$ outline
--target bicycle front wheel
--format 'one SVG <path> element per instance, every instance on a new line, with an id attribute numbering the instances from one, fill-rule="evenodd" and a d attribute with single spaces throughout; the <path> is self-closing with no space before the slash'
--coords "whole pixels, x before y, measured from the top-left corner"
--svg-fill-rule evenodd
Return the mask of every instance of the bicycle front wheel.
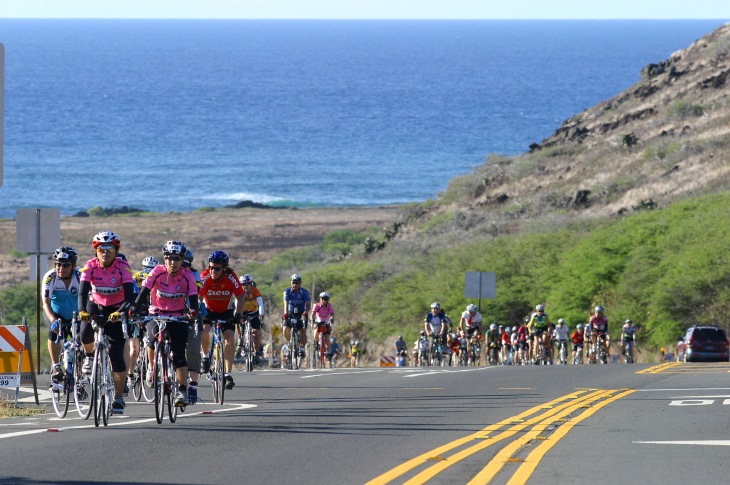
<path id="1" fill-rule="evenodd" d="M 76 355 L 74 369 L 74 387 L 73 391 L 76 408 L 79 415 L 82 419 L 88 419 L 93 411 L 92 396 L 92 382 L 89 377 L 83 374 L 82 369 L 82 365 L 85 355 L 82 349 L 78 349 Z"/>
<path id="2" fill-rule="evenodd" d="M 70 396 L 68 380 L 68 376 L 61 383 L 51 382 L 49 388 L 52 398 L 53 407 L 55 412 L 59 418 L 63 418 L 66 416 L 70 401 Z"/>
<path id="3" fill-rule="evenodd" d="M 175 371 L 171 356 L 169 353 L 166 360 L 166 367 L 165 371 L 167 386 L 170 390 L 167 394 L 168 416 L 171 423 L 176 421 L 179 408 L 174 402 L 179 388 Z"/>
<path id="4" fill-rule="evenodd" d="M 225 368 L 223 346 L 222 340 L 219 340 L 215 345 L 214 349 L 213 376 L 214 399 L 217 404 L 223 405 L 225 393 Z"/>
<path id="5" fill-rule="evenodd" d="M 92 380 L 92 394 L 94 421 L 95 427 L 98 427 L 102 420 L 102 416 L 105 403 L 105 391 L 103 388 L 103 375 L 102 363 L 103 353 L 101 345 L 97 345 L 94 355 L 91 382 Z"/>
<path id="6" fill-rule="evenodd" d="M 164 367 L 162 347 L 158 342 L 155 347 L 153 367 L 153 387 L 154 397 L 155 417 L 158 424 L 162 423 L 164 415 L 164 397 L 165 392 L 164 387 Z"/>
<path id="7" fill-rule="evenodd" d="M 144 397 L 145 401 L 149 403 L 154 401 L 154 386 L 149 386 L 146 379 L 147 373 L 150 368 L 150 364 L 146 346 L 142 348 L 140 353 L 141 357 L 140 369 L 139 374 L 140 372 L 141 390 L 142 396 Z"/>

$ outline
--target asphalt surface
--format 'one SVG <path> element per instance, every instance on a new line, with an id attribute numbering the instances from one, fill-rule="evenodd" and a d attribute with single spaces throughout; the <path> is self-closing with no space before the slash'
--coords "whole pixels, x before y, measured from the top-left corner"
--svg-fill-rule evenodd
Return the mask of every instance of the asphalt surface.
<path id="1" fill-rule="evenodd" d="M 236 387 L 226 393 L 224 406 L 212 404 L 212 389 L 204 380 L 198 391 L 205 403 L 187 407 L 175 423 L 156 424 L 152 404 L 136 403 L 129 396 L 124 416 L 112 416 L 108 427 L 94 428 L 93 419 L 82 421 L 72 408 L 66 418 L 58 420 L 47 402 L 48 415 L 0 420 L 0 482 L 26 484 L 69 483 L 296 483 L 303 484 L 467 483 L 596 484 L 694 482 L 725 483 L 730 402 L 730 364 L 679 364 L 658 366 L 638 365 L 450 368 L 371 368 L 286 371 L 262 370 L 235 373 Z"/>

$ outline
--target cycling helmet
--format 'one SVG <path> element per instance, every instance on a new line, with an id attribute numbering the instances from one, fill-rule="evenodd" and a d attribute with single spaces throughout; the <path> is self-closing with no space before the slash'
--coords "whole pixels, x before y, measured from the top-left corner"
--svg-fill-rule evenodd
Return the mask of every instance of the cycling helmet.
<path id="1" fill-rule="evenodd" d="M 492 331 L 497 330 L 497 325 L 493 323 L 490 326 L 490 330 Z"/>
<path id="2" fill-rule="evenodd" d="M 401 335 L 399 335 L 398 338 L 398 340 L 403 340 L 403 336 Z"/>
<path id="3" fill-rule="evenodd" d="M 241 285 L 247 284 L 251 284 L 253 283 L 253 279 L 251 275 L 249 274 L 245 274 L 239 277 L 239 281 Z"/>
<path id="4" fill-rule="evenodd" d="M 194 259 L 194 255 L 192 251 L 190 249 L 186 249 L 185 255 L 184 255 L 183 259 L 189 263 L 192 263 Z"/>
<path id="5" fill-rule="evenodd" d="M 631 319 L 629 318 L 630 319 L 626 319 L 625 322 L 626 323 L 630 324 L 633 323 Z"/>
<path id="6" fill-rule="evenodd" d="M 473 313 L 474 312 L 475 312 L 478 310 L 476 305 L 472 304 L 468 304 L 470 305 L 467 305 L 466 310 Z"/>
<path id="7" fill-rule="evenodd" d="M 431 304 L 431 308 L 434 309 L 441 309 L 441 306 L 439 302 L 435 302 Z"/>
<path id="8" fill-rule="evenodd" d="M 421 331 L 420 334 L 423 338 L 424 337 L 426 336 L 426 332 L 425 331 Z"/>
<path id="9" fill-rule="evenodd" d="M 530 318 L 529 317 L 525 317 L 524 320 L 524 322 L 525 324 L 530 322 Z"/>
<path id="10" fill-rule="evenodd" d="M 217 250 L 212 252 L 208 258 L 208 263 L 216 263 L 220 264 L 225 267 L 229 265 L 229 255 L 223 251 Z"/>
<path id="11" fill-rule="evenodd" d="M 328 299 L 330 299 L 331 295 L 327 292 L 323 292 L 319 294 L 319 298 Z"/>
<path id="12" fill-rule="evenodd" d="M 290 278 L 291 282 L 300 282 L 302 281 L 302 277 L 299 274 L 295 273 L 296 274 L 292 274 Z"/>
<path id="13" fill-rule="evenodd" d="M 504 330 L 504 332 L 508 334 L 512 332 L 511 331 L 510 327 L 506 327 Z"/>
<path id="14" fill-rule="evenodd" d="M 583 328 L 583 324 L 578 324 L 576 328 L 578 329 L 576 330 L 582 330 Z"/>
<path id="15" fill-rule="evenodd" d="M 92 247 L 95 249 L 102 245 L 112 245 L 118 249 L 121 243 L 119 237 L 114 232 L 108 231 L 103 231 L 96 234 L 93 238 L 92 243 Z"/>
<path id="16" fill-rule="evenodd" d="M 512 332 L 516 332 L 518 331 L 518 327 L 517 326 L 513 326 L 512 328 Z"/>
<path id="17" fill-rule="evenodd" d="M 350 345 L 355 345 L 355 340 L 351 340 L 350 343 Z"/>
<path id="18" fill-rule="evenodd" d="M 116 257 L 124 261 L 127 261 L 127 258 L 125 254 L 118 252 Z"/>
<path id="19" fill-rule="evenodd" d="M 599 305 L 595 307 L 595 312 L 598 313 L 602 313 L 604 311 L 604 307 L 600 305 Z"/>
<path id="20" fill-rule="evenodd" d="M 540 311 L 544 311 L 545 309 L 545 305 L 541 304 L 538 304 L 535 308 L 535 310 L 539 312 Z"/>
<path id="21" fill-rule="evenodd" d="M 336 341 L 336 337 L 330 337 L 330 341 L 331 343 L 335 343 Z"/>
<path id="22" fill-rule="evenodd" d="M 504 325 L 501 324 L 499 325 L 498 326 L 499 329 L 504 329 Z"/>
<path id="23" fill-rule="evenodd" d="M 76 250 L 71 247 L 61 247 L 56 249 L 53 255 L 53 259 L 58 262 L 67 262 L 76 263 L 78 256 Z"/>
<path id="24" fill-rule="evenodd" d="M 165 256 L 170 255 L 175 255 L 184 256 L 186 252 L 186 247 L 183 242 L 175 241 L 167 241 L 163 247 L 163 253 Z"/>
<path id="25" fill-rule="evenodd" d="M 145 268 L 153 268 L 158 265 L 160 264 L 158 259 L 156 257 L 152 256 L 147 256 L 149 257 L 145 257 L 142 261 L 142 266 Z"/>
<path id="26" fill-rule="evenodd" d="M 565 320 L 562 318 L 561 317 L 558 321 L 559 326 L 561 324 L 565 324 Z"/>

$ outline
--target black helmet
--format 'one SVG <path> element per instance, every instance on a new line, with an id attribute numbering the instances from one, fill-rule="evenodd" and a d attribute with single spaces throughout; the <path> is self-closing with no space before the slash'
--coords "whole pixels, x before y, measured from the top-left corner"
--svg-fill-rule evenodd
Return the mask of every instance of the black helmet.
<path id="1" fill-rule="evenodd" d="M 71 247 L 61 247 L 56 249 L 53 255 L 53 259 L 57 262 L 67 262 L 76 263 L 78 256 L 76 250 Z"/>

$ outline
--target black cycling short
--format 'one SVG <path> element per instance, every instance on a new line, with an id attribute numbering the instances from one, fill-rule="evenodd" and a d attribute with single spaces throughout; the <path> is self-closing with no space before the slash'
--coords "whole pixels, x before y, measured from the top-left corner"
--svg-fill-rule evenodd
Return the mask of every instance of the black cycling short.
<path id="1" fill-rule="evenodd" d="M 230 309 L 223 312 L 216 312 L 208 311 L 207 315 L 204 318 L 203 323 L 206 325 L 211 325 L 213 321 L 219 320 L 223 320 L 226 322 L 221 325 L 221 327 L 224 332 L 228 330 L 235 331 L 235 321 L 233 320 L 234 310 Z"/>

